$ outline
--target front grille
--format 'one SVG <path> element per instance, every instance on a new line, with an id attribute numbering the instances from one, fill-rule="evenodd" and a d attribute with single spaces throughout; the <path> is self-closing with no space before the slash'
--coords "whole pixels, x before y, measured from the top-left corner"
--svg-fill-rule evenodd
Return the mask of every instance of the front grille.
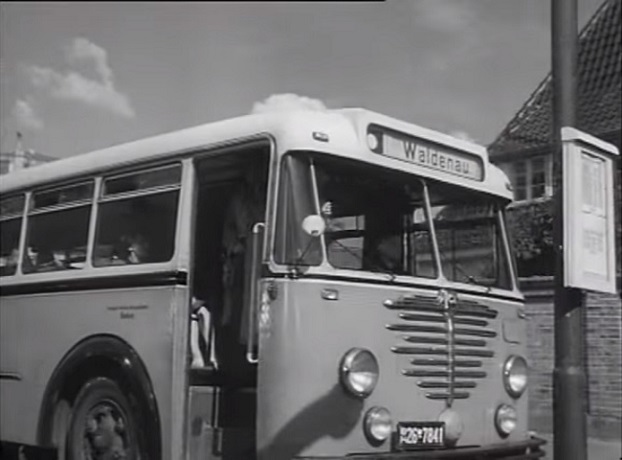
<path id="1" fill-rule="evenodd" d="M 478 379 L 486 377 L 486 373 L 483 369 L 484 359 L 494 357 L 493 347 L 488 344 L 489 339 L 495 338 L 497 334 L 490 323 L 499 315 L 496 310 L 474 301 L 461 299 L 457 296 L 441 294 L 437 297 L 417 295 L 385 300 L 384 306 L 397 312 L 398 321 L 387 325 L 387 329 L 396 332 L 401 341 L 390 349 L 395 353 L 412 357 L 407 368 L 401 369 L 404 376 L 416 378 L 416 384 L 421 388 L 426 390 L 425 396 L 430 399 L 445 400 L 450 404 L 456 399 L 467 399 L 470 395 L 469 390 L 476 388 Z"/>

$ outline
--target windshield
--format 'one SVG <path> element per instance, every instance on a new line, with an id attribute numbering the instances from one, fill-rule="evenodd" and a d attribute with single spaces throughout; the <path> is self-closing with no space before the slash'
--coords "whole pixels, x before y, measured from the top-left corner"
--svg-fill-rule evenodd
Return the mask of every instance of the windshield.
<path id="1" fill-rule="evenodd" d="M 447 278 L 452 281 L 511 289 L 512 285 L 508 259 L 506 254 L 501 225 L 502 207 L 499 201 L 487 196 L 450 185 L 427 182 L 431 204 L 431 211 L 443 274 Z"/>
<path id="2" fill-rule="evenodd" d="M 451 281 L 480 284 L 511 289 L 511 279 L 500 224 L 500 208 L 493 198 L 441 183 L 428 182 L 409 174 L 383 169 L 364 163 L 318 154 L 296 152 L 285 157 L 282 165 L 275 247 L 275 260 L 281 264 L 314 265 L 329 264 L 333 268 L 385 273 L 435 279 L 440 276 L 438 268 L 442 268 L 443 275 Z M 323 238 L 311 238 L 303 232 L 301 222 L 310 213 L 322 215 L 327 225 Z M 436 232 L 440 263 L 435 257 L 426 202 L 426 192 L 431 202 L 430 211 Z"/>

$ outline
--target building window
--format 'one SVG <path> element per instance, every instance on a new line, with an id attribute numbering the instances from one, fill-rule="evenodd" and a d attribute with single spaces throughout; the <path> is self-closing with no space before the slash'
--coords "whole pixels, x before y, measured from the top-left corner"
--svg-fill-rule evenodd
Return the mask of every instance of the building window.
<path id="1" fill-rule="evenodd" d="M 521 160 L 512 163 L 510 170 L 510 174 L 514 189 L 515 197 L 515 201 L 524 201 L 551 196 L 552 194 L 552 183 L 551 164 L 550 157 L 540 156 Z"/>

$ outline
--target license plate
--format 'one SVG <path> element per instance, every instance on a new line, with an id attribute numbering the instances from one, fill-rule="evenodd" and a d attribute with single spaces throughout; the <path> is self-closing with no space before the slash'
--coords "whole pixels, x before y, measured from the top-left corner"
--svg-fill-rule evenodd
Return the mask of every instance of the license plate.
<path id="1" fill-rule="evenodd" d="M 397 424 L 396 437 L 396 447 L 402 450 L 421 449 L 439 447 L 444 447 L 445 437 L 445 422 L 401 422 Z"/>

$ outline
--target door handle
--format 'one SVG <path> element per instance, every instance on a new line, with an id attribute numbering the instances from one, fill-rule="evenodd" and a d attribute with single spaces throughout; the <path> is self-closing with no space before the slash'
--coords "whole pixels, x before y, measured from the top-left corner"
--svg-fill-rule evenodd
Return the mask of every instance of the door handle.
<path id="1" fill-rule="evenodd" d="M 252 233 L 252 239 L 251 278 L 248 309 L 249 307 L 248 335 L 246 355 L 247 361 L 252 364 L 258 363 L 258 351 L 255 350 L 255 339 L 257 308 L 260 274 L 262 258 L 263 229 L 265 228 L 265 223 L 257 223 L 253 226 Z"/>

